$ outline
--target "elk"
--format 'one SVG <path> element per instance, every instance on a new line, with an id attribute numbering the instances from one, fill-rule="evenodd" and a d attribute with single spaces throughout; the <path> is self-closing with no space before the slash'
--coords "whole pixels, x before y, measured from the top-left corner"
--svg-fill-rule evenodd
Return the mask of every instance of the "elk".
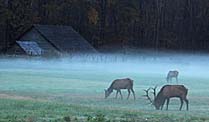
<path id="1" fill-rule="evenodd" d="M 144 90 L 146 93 L 146 95 L 145 95 L 152 105 L 154 105 L 157 110 L 161 109 L 162 111 L 165 101 L 167 100 L 166 106 L 166 110 L 168 110 L 168 106 L 169 104 L 170 98 L 176 97 L 180 99 L 181 104 L 179 110 L 181 111 L 183 105 L 183 101 L 187 102 L 186 103 L 186 106 L 187 112 L 189 108 L 188 107 L 189 102 L 187 98 L 188 89 L 183 85 L 166 85 L 162 87 L 158 93 L 156 97 L 156 88 L 158 87 L 152 88 L 150 88 L 146 90 Z M 149 97 L 149 90 L 153 89 L 152 90 L 154 91 L 152 92 L 154 95 L 154 100 L 151 99 L 151 97 Z"/>
<path id="2" fill-rule="evenodd" d="M 134 98 L 135 101 L 135 93 L 133 89 L 133 80 L 129 78 L 126 78 L 122 79 L 118 79 L 114 80 L 110 86 L 106 91 L 105 89 L 105 100 L 113 91 L 114 90 L 118 91 L 116 93 L 115 99 L 116 97 L 116 100 L 119 92 L 122 100 L 123 97 L 121 91 L 121 89 L 127 89 L 128 91 L 128 95 L 127 99 L 129 99 L 130 94 L 130 90 L 133 94 Z"/>
<path id="3" fill-rule="evenodd" d="M 176 70 L 172 71 L 169 71 L 166 78 L 167 82 L 173 81 L 172 80 L 172 78 L 176 78 L 176 82 L 178 83 L 178 78 L 179 72 Z"/>

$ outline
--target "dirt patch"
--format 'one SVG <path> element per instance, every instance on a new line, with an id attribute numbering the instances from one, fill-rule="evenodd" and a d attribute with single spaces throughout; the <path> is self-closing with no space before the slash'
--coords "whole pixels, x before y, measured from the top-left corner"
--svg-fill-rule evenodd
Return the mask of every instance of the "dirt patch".
<path id="1" fill-rule="evenodd" d="M 1 98 L 5 99 L 9 99 L 22 100 L 27 100 L 40 101 L 46 101 L 48 100 L 35 99 L 31 97 L 25 96 L 12 95 L 8 94 L 2 94 L 1 92 L 0 97 Z"/>

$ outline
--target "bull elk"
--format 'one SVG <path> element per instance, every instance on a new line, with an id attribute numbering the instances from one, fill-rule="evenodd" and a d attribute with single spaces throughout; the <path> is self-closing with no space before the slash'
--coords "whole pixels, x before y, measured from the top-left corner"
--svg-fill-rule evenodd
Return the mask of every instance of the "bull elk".
<path id="1" fill-rule="evenodd" d="M 106 91 L 105 89 L 105 98 L 107 98 L 113 91 L 114 90 L 118 91 L 116 93 L 116 99 L 118 95 L 119 92 L 121 96 L 121 100 L 123 97 L 121 91 L 121 89 L 127 89 L 128 91 L 128 95 L 127 99 L 129 99 L 130 94 L 130 90 L 133 94 L 134 98 L 135 101 L 135 93 L 133 89 L 133 80 L 129 78 L 124 78 L 126 79 L 118 79 L 114 80 L 110 86 Z"/>
<path id="2" fill-rule="evenodd" d="M 165 101 L 167 100 L 166 106 L 166 110 L 168 110 L 168 106 L 169 104 L 170 98 L 176 97 L 180 99 L 181 104 L 179 110 L 181 110 L 183 105 L 183 101 L 187 102 L 186 103 L 186 107 L 187 111 L 189 109 L 188 106 L 189 102 L 187 98 L 188 89 L 183 85 L 166 85 L 162 87 L 158 93 L 156 97 L 156 88 L 158 87 L 152 88 L 150 88 L 146 90 L 144 90 L 146 93 L 146 95 L 145 95 L 152 105 L 154 105 L 157 110 L 161 109 L 162 111 Z M 153 101 L 149 95 L 149 90 L 153 89 L 152 90 L 154 91 L 152 92 L 154 95 L 154 99 Z"/>
<path id="3" fill-rule="evenodd" d="M 172 78 L 175 78 L 177 83 L 178 83 L 178 78 L 179 72 L 176 70 L 172 71 L 169 71 L 166 78 L 167 82 L 168 82 L 172 81 Z"/>

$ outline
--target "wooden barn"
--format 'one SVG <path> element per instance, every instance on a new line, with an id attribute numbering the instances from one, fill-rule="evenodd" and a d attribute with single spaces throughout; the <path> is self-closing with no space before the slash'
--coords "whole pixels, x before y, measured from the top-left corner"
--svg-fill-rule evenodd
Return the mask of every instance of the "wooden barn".
<path id="1" fill-rule="evenodd" d="M 8 53 L 10 54 L 21 55 L 42 56 L 51 56 L 63 54 L 82 53 L 95 53 L 97 52 L 95 48 L 86 40 L 70 26 L 47 25 L 46 25 L 34 25 L 30 28 L 18 38 L 16 42 L 10 49 Z"/>

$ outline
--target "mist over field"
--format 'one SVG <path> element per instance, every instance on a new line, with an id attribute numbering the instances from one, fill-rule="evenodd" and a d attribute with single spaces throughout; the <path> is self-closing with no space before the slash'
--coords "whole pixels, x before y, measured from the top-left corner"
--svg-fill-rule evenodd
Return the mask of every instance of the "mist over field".
<path id="1" fill-rule="evenodd" d="M 12 71 L 21 70 L 34 70 L 50 72 L 74 71 L 75 70 L 80 71 L 84 71 L 88 70 L 89 71 L 101 72 L 130 73 L 138 73 L 138 75 L 146 73 L 149 74 L 157 74 L 166 75 L 169 70 L 178 70 L 180 73 L 180 75 L 185 75 L 194 77 L 195 76 L 207 77 L 209 72 L 208 67 L 209 57 L 208 55 L 182 54 L 183 55 L 177 54 L 158 54 L 158 56 L 146 55 L 139 55 L 135 54 L 131 55 L 127 55 L 117 54 L 113 55 L 109 54 L 105 55 L 105 54 L 98 55 L 76 55 L 59 58 L 54 58 L 48 59 L 35 57 L 37 58 L 7 58 L 3 57 L 0 59 L 0 63 L 1 71 L 14 70 Z"/>
<path id="2" fill-rule="evenodd" d="M 0 62 L 0 97 L 5 98 L 44 101 L 55 103 L 60 103 L 70 105 L 81 105 L 91 107 L 114 109 L 133 111 L 161 112 L 159 111 L 155 111 L 154 107 L 148 104 L 149 103 L 143 95 L 145 94 L 143 90 L 157 85 L 158 87 L 157 92 L 164 85 L 166 84 L 166 76 L 169 70 L 179 70 L 179 84 L 185 85 L 189 90 L 188 98 L 190 102 L 190 111 L 186 113 L 184 103 L 183 110 L 184 114 L 200 116 L 208 116 L 207 113 L 209 113 L 208 107 L 209 93 L 209 62 L 209 56 L 201 54 L 175 54 L 161 53 L 163 54 L 153 55 L 149 55 L 131 54 L 127 55 L 119 54 L 111 55 L 107 54 L 89 55 L 80 55 L 68 56 L 60 58 L 53 58 L 49 59 L 36 57 L 31 58 L 29 57 L 1 57 Z M 129 100 L 126 100 L 127 94 L 127 90 L 121 90 L 124 97 L 124 100 L 115 99 L 115 91 L 106 99 L 104 99 L 104 89 L 107 89 L 113 80 L 120 78 L 128 78 L 134 79 L 134 89 L 136 93 L 136 101 L 133 100 L 132 93 Z M 171 99 L 171 102 L 169 106 L 169 113 L 176 115 L 178 115 L 179 103 L 179 99 Z M 170 84 L 177 84 L 174 78 Z M 166 111 L 161 111 L 162 113 L 166 113 Z"/>

